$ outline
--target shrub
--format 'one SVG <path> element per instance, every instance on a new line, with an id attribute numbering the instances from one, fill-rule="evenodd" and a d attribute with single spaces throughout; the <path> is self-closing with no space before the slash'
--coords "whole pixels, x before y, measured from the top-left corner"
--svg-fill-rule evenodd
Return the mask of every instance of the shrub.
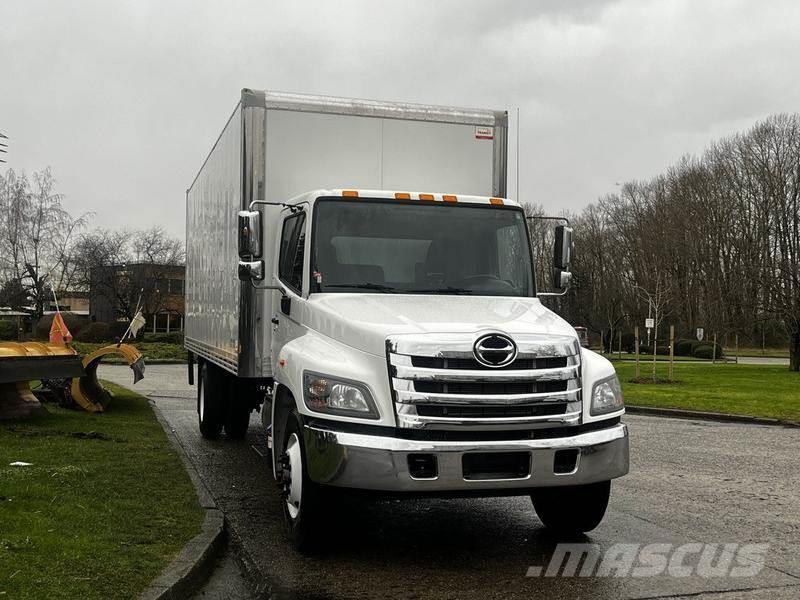
<path id="1" fill-rule="evenodd" d="M 640 345 L 639 350 L 640 354 L 642 355 L 646 355 L 648 354 L 652 355 L 653 349 L 654 348 L 650 345 Z"/>
<path id="2" fill-rule="evenodd" d="M 675 355 L 680 356 L 692 356 L 692 352 L 697 343 L 695 340 L 687 339 L 680 339 L 675 342 Z"/>
<path id="3" fill-rule="evenodd" d="M 101 342 L 110 341 L 109 324 L 102 322 L 92 322 L 81 329 L 79 333 L 75 337 L 76 341 L 83 342 Z"/>
<path id="4" fill-rule="evenodd" d="M 10 340 L 15 341 L 18 339 L 16 321 L 14 320 L 0 320 L 0 340 Z"/>
<path id="5" fill-rule="evenodd" d="M 108 334 L 110 339 L 113 340 L 121 338 L 128 328 L 130 322 L 126 321 L 115 321 L 108 324 L 109 328 L 109 332 Z"/>
<path id="6" fill-rule="evenodd" d="M 632 333 L 626 333 L 622 335 L 622 348 L 625 352 L 630 353 L 635 352 L 635 335 Z"/>
<path id="7" fill-rule="evenodd" d="M 62 312 L 62 317 L 69 330 L 73 337 L 77 337 L 77 335 L 89 322 L 88 317 L 81 315 L 77 315 L 70 312 Z M 49 334 L 54 315 L 44 315 L 38 321 L 34 330 L 37 339 L 49 339 Z"/>
<path id="8" fill-rule="evenodd" d="M 716 344 L 716 354 L 714 351 L 714 344 L 706 342 L 699 343 L 694 349 L 692 356 L 702 359 L 722 358 L 724 356 L 722 347 L 720 344 Z"/>
<path id="9" fill-rule="evenodd" d="M 142 340 L 148 342 L 155 342 L 175 344 L 182 345 L 184 341 L 184 337 L 182 332 L 172 332 L 168 333 L 145 333 Z"/>
<path id="10" fill-rule="evenodd" d="M 666 346 L 657 346 L 656 351 L 657 355 L 659 355 L 668 356 L 670 352 L 670 349 L 668 345 Z"/>

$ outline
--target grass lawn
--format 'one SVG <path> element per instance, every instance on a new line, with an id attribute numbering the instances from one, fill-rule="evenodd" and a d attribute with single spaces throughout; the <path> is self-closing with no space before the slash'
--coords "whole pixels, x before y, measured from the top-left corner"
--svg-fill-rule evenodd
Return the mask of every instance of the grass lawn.
<path id="1" fill-rule="evenodd" d="M 187 354 L 183 345 L 177 344 L 158 342 L 136 342 L 132 344 L 135 347 L 144 355 L 145 363 L 149 361 L 163 360 L 179 362 L 186 362 L 187 358 Z M 81 355 L 85 355 L 99 348 L 113 343 L 114 342 L 98 343 L 74 342 L 73 345 Z M 102 362 L 113 363 L 125 363 L 121 357 L 109 356 L 104 358 Z"/>
<path id="2" fill-rule="evenodd" d="M 800 373 L 790 371 L 784 366 L 741 365 L 731 364 L 675 364 L 674 377 L 681 383 L 669 384 L 634 384 L 629 382 L 635 375 L 635 364 L 617 362 L 615 366 L 622 384 L 626 404 L 632 405 L 677 408 L 774 418 L 800 422 Z M 668 374 L 668 364 L 657 364 L 657 374 L 665 379 Z M 641 366 L 641 376 L 646 377 L 652 373 L 650 364 Z"/>
<path id="3" fill-rule="evenodd" d="M 90 414 L 47 406 L 50 415 L 24 421 L 0 423 L 0 598 L 132 598 L 137 596 L 199 531 L 204 515 L 182 464 L 144 397 L 108 384 L 115 395 L 106 413 Z M 29 462 L 32 466 L 10 467 L 14 461 Z"/>

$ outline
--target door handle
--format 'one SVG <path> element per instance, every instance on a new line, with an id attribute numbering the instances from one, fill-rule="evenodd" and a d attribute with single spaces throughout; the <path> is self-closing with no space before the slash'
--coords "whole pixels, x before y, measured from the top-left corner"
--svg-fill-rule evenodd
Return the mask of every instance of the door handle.
<path id="1" fill-rule="evenodd" d="M 274 317 L 270 319 L 272 324 L 277 326 L 279 324 L 279 320 L 276 318 Z"/>

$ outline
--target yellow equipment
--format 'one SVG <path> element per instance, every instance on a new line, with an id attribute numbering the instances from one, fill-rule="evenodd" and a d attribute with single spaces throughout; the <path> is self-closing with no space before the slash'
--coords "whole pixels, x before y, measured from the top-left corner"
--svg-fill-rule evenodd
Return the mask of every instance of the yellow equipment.
<path id="1" fill-rule="evenodd" d="M 0 420 L 24 418 L 45 412 L 44 408 L 31 391 L 29 381 L 36 380 L 46 381 L 51 389 L 57 388 L 72 399 L 77 405 L 89 412 L 102 412 L 110 396 L 97 379 L 96 370 L 103 357 L 110 355 L 121 355 L 134 372 L 134 383 L 142 379 L 145 367 L 143 357 L 135 347 L 125 344 L 111 345 L 100 348 L 82 359 L 72 347 L 60 344 L 33 342 L 1 342 L 0 347 Z"/>
<path id="2" fill-rule="evenodd" d="M 71 386 L 71 394 L 74 401 L 88 412 L 102 412 L 104 404 L 110 399 L 108 392 L 100 383 L 96 375 L 97 367 L 104 357 L 112 354 L 122 356 L 133 371 L 134 375 L 134 384 L 143 378 L 145 366 L 143 356 L 135 347 L 126 344 L 111 345 L 100 348 L 83 358 L 82 365 L 85 373 L 81 376 L 73 378 Z"/>

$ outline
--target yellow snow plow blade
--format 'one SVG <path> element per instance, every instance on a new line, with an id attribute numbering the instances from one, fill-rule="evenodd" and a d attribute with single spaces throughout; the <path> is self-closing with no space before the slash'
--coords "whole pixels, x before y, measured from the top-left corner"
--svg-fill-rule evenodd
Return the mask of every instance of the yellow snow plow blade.
<path id="1" fill-rule="evenodd" d="M 56 379 L 68 380 L 81 375 L 84 371 L 79 357 L 73 349 L 64 345 L 35 342 L 1 342 L 0 347 L 0 420 L 17 419 L 44 413 L 44 409 L 39 401 L 30 390 L 29 382 L 33 380 Z"/>
<path id="2" fill-rule="evenodd" d="M 145 366 L 143 356 L 135 347 L 127 344 L 114 344 L 100 348 L 83 358 L 82 364 L 85 374 L 72 380 L 71 393 L 73 400 L 87 412 L 103 412 L 104 406 L 110 398 L 109 394 L 98 381 L 96 372 L 97 367 L 105 356 L 112 355 L 118 355 L 123 357 L 134 373 L 134 384 L 143 378 Z"/>

